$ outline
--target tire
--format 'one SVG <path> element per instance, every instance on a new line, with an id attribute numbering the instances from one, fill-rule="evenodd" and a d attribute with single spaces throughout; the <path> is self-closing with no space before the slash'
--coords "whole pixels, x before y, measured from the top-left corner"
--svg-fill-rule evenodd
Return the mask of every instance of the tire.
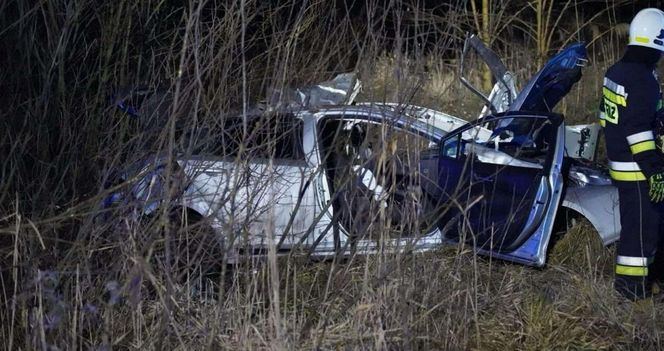
<path id="1" fill-rule="evenodd" d="M 151 260 L 154 269 L 158 270 L 178 288 L 184 288 L 192 294 L 197 295 L 211 293 L 218 282 L 225 260 L 225 253 L 223 241 L 210 225 L 208 220 L 193 210 L 182 208 L 172 209 L 169 215 L 169 223 L 164 229 L 161 243 L 155 246 L 155 251 Z M 166 253 L 166 244 L 170 250 Z"/>

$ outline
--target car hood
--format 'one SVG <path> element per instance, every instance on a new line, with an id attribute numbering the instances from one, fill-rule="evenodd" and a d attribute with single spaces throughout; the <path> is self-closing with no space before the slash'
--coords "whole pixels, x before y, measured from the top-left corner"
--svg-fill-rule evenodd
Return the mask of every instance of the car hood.
<path id="1" fill-rule="evenodd" d="M 556 104 L 570 91 L 572 87 L 581 77 L 581 72 L 583 65 L 587 60 L 587 55 L 585 44 L 581 43 L 577 43 L 568 47 L 549 60 L 539 72 L 534 76 L 517 96 L 510 107 L 510 111 L 551 112 Z"/>

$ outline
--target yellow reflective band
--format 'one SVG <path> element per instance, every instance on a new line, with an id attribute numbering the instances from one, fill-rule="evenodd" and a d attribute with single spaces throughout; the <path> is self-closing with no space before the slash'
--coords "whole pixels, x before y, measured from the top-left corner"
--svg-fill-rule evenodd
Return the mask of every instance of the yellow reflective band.
<path id="1" fill-rule="evenodd" d="M 637 36 L 636 35 L 635 40 L 636 42 L 643 43 L 649 43 L 649 39 L 647 37 Z"/>
<path id="2" fill-rule="evenodd" d="M 647 276 L 648 274 L 648 267 L 636 266 L 627 266 L 616 264 L 616 269 L 615 273 L 617 274 L 631 276 Z"/>
<path id="3" fill-rule="evenodd" d="M 652 150 L 655 150 L 656 148 L 655 142 L 652 140 L 648 140 L 650 141 L 644 141 L 630 146 L 630 147 L 632 154 L 637 154 L 641 152 Z"/>
<path id="4" fill-rule="evenodd" d="M 606 125 L 606 123 L 604 119 L 601 119 L 599 122 L 599 123 L 601 127 L 605 127 Z"/>
<path id="5" fill-rule="evenodd" d="M 627 104 L 625 98 L 621 95 L 617 94 L 606 87 L 603 87 L 603 96 L 608 100 L 618 105 L 625 106 L 623 107 L 627 106 Z"/>
<path id="6" fill-rule="evenodd" d="M 621 171 L 609 170 L 610 176 L 613 179 L 619 181 L 645 181 L 646 179 L 645 175 L 642 172 L 638 171 Z"/>

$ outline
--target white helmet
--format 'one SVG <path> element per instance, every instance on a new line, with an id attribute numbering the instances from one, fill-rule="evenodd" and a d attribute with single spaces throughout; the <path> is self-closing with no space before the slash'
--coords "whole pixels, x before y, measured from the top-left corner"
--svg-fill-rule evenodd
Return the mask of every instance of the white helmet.
<path id="1" fill-rule="evenodd" d="M 629 35 L 629 45 L 634 45 L 652 48 L 662 51 L 664 51 L 664 12 L 656 8 L 647 8 L 638 12 L 630 24 Z"/>

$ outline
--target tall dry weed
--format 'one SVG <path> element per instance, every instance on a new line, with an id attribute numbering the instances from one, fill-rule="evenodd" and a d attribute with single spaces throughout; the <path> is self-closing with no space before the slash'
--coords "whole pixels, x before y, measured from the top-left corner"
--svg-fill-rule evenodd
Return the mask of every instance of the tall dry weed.
<path id="1" fill-rule="evenodd" d="M 329 2 L 198 1 L 52 1 L 41 2 L 9 1 L 0 4 L 1 71 L 0 154 L 0 343 L 3 349 L 408 349 L 524 349 L 561 348 L 620 349 L 661 347 L 661 306 L 625 304 L 613 295 L 604 261 L 589 259 L 573 269 L 561 262 L 541 271 L 478 257 L 465 245 L 423 254 L 382 253 L 372 256 L 312 262 L 303 253 L 277 257 L 274 242 L 265 258 L 244 260 L 232 267 L 221 262 L 226 252 L 221 244 L 206 242 L 206 232 L 188 224 L 191 213 L 163 206 L 151 218 L 140 218 L 136 205 L 102 210 L 101 202 L 108 194 L 129 184 L 111 182 L 138 162 L 157 154 L 166 156 L 165 182 L 179 175 L 173 159 L 178 151 L 186 155 L 206 141 L 202 130 L 223 124 L 228 116 L 246 116 L 252 103 L 265 98 L 268 90 L 323 81 L 342 71 L 358 71 L 367 84 L 363 100 L 424 104 L 470 118 L 480 111 L 479 102 L 456 83 L 457 52 L 465 31 L 473 26 L 465 2 L 447 2 L 433 8 L 420 1 Z M 507 31 L 494 46 L 522 81 L 537 69 L 529 58 L 535 47 L 531 40 Z M 112 102 L 130 87 L 142 85 L 162 92 L 137 121 L 119 112 Z M 580 121 L 590 121 L 597 93 L 592 75 L 563 108 Z M 615 39 L 604 36 L 593 43 L 591 72 L 600 71 L 618 50 Z M 229 223 L 232 240 L 240 242 L 248 237 L 248 224 Z M 206 272 L 210 257 L 220 257 L 213 273 Z M 177 189 L 167 186 L 166 201 L 177 196 Z M 518 6 L 523 2 L 513 1 L 505 5 Z"/>

